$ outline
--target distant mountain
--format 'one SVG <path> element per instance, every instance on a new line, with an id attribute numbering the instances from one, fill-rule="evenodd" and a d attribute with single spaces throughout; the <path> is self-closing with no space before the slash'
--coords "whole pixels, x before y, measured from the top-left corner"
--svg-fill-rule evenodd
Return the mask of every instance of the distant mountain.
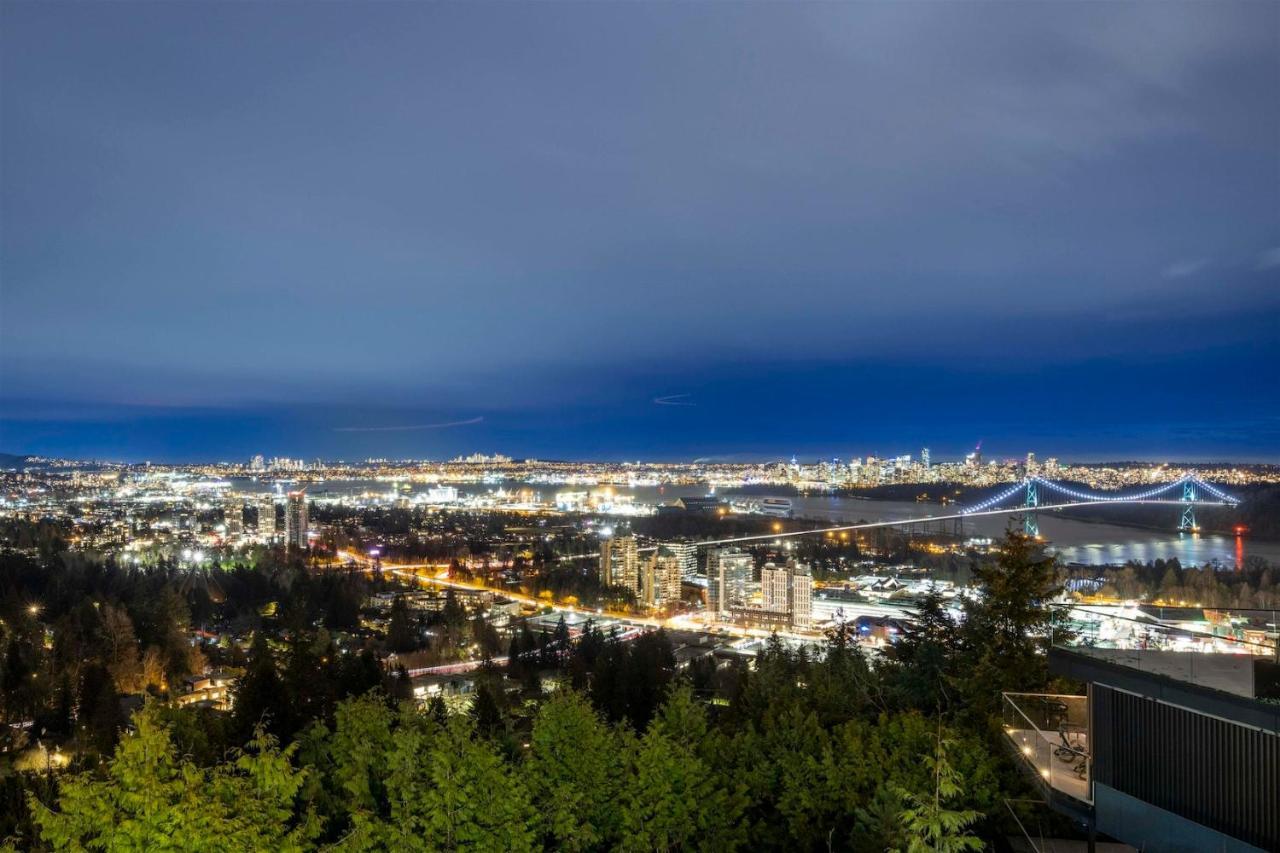
<path id="1" fill-rule="evenodd" d="M 30 456 L 4 453 L 0 453 L 0 469 L 24 468 L 29 465 Z"/>

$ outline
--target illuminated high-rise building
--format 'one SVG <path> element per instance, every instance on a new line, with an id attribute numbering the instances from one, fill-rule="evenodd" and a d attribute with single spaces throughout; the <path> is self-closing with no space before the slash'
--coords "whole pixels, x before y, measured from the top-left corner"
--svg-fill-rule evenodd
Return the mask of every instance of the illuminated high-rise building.
<path id="1" fill-rule="evenodd" d="M 808 566 L 791 560 L 786 566 L 780 566 L 770 563 L 763 568 L 761 575 L 761 586 L 764 610 L 770 613 L 787 615 L 787 620 L 793 628 L 809 628 L 812 623 L 812 577 Z"/>
<path id="2" fill-rule="evenodd" d="M 927 446 L 921 449 L 921 463 L 925 469 L 929 469 L 931 464 L 930 450 Z"/>
<path id="3" fill-rule="evenodd" d="M 649 558 L 643 561 L 640 567 L 639 590 L 637 597 L 637 603 L 646 608 L 652 608 L 657 605 L 656 584 L 657 555 L 652 553 Z"/>
<path id="4" fill-rule="evenodd" d="M 812 594 L 813 580 L 808 566 L 804 564 L 796 564 L 791 567 L 789 607 L 792 627 L 799 629 L 806 629 L 812 626 Z"/>
<path id="5" fill-rule="evenodd" d="M 753 573 L 754 563 L 751 554 L 737 549 L 723 548 L 713 550 L 708 554 L 707 571 L 708 584 L 707 617 L 713 620 L 727 614 L 730 607 L 743 605 L 747 598 L 747 590 Z"/>
<path id="6" fill-rule="evenodd" d="M 257 532 L 259 537 L 267 541 L 271 541 L 275 538 L 277 530 L 276 517 L 276 506 L 273 496 L 268 495 L 258 498 L 257 513 L 258 511 Z"/>
<path id="7" fill-rule="evenodd" d="M 288 494 L 286 509 L 286 540 L 288 545 L 300 549 L 306 549 L 308 545 L 308 512 L 305 491 L 295 491 Z"/>
<path id="8" fill-rule="evenodd" d="M 229 537 L 240 535 L 243 531 L 243 502 L 237 498 L 229 498 L 224 506 L 224 525 L 225 535 Z"/>
<path id="9" fill-rule="evenodd" d="M 965 462 L 966 466 L 976 467 L 982 465 L 981 442 L 976 445 L 974 450 L 965 456 Z"/>
<path id="10" fill-rule="evenodd" d="M 697 573 L 697 545 L 689 542 L 673 542 L 665 544 L 661 547 L 679 559 L 682 580 L 692 581 Z"/>
<path id="11" fill-rule="evenodd" d="M 680 601 L 683 569 L 681 556 L 673 552 L 666 546 L 661 546 L 643 565 L 641 576 L 639 602 L 648 607 L 668 607 Z"/>
<path id="12" fill-rule="evenodd" d="M 636 540 L 632 535 L 603 540 L 601 544 L 600 571 L 600 581 L 605 586 L 619 586 L 633 592 L 639 592 L 640 570 Z"/>
<path id="13" fill-rule="evenodd" d="M 784 613 L 789 612 L 790 587 L 790 572 L 786 566 L 778 566 L 773 563 L 766 563 L 761 572 L 761 590 L 764 610 L 775 613 Z"/>

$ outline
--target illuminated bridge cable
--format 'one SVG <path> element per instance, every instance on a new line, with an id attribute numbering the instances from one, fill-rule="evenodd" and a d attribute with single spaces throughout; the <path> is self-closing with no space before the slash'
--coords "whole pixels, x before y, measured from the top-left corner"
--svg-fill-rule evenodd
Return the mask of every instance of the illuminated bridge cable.
<path id="1" fill-rule="evenodd" d="M 984 511 L 996 506 L 1023 491 L 1026 487 L 1026 481 L 1024 480 L 1005 491 L 994 496 L 978 504 L 961 509 L 961 514 L 967 514 Z"/>
<path id="2" fill-rule="evenodd" d="M 1189 479 L 1197 486 L 1220 500 L 1234 505 L 1240 503 L 1239 499 L 1226 493 L 1211 484 L 1197 478 L 1193 477 Z"/>
<path id="3" fill-rule="evenodd" d="M 1174 481 L 1158 485 L 1137 493 L 1104 493 L 1082 490 L 1037 476 L 1030 476 L 1007 489 L 976 504 L 960 509 L 961 516 L 984 513 L 994 507 L 999 506 L 1021 494 L 1023 506 L 1026 510 L 1025 526 L 1029 535 L 1038 534 L 1038 525 L 1035 518 L 1035 508 L 1043 506 L 1040 491 L 1055 493 L 1077 503 L 1131 503 L 1162 502 L 1158 497 L 1165 494 L 1185 507 L 1179 530 L 1198 531 L 1194 518 L 1193 504 L 1198 503 L 1196 489 L 1226 505 L 1235 506 L 1239 504 L 1239 499 L 1189 473 Z"/>
<path id="4" fill-rule="evenodd" d="M 1185 477 L 1173 482 L 1164 484 L 1136 494 L 1107 494 L 1077 490 L 1056 482 L 1038 477 L 1034 477 L 1037 483 L 1052 491 L 1083 501 L 1094 502 L 1121 502 L 1150 499 L 1160 494 L 1180 489 L 1189 478 Z"/>

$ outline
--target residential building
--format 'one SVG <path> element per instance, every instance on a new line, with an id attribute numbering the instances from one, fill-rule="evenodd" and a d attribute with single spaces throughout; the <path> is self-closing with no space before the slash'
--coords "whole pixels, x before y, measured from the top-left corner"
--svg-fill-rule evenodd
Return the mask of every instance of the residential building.
<path id="1" fill-rule="evenodd" d="M 697 544 L 690 542 L 669 542 L 662 546 L 679 559 L 682 581 L 691 581 L 697 576 Z"/>
<path id="2" fill-rule="evenodd" d="M 308 510 L 305 491 L 296 491 L 288 493 L 286 508 L 286 539 L 288 546 L 300 549 L 308 548 Z"/>
<path id="3" fill-rule="evenodd" d="M 1092 838 L 1101 833 L 1141 850 L 1251 852 L 1280 849 L 1280 664 L 1272 612 L 1256 611 L 1253 622 L 1263 627 L 1262 639 L 1196 633 L 1091 608 L 1087 614 L 1060 607 L 1058 624 L 1068 629 L 1048 652 L 1050 672 L 1087 685 L 1083 695 L 1003 694 L 1004 732 L 1050 808 L 1077 820 Z M 1123 633 L 1112 630 L 1117 622 L 1128 622 Z"/>
<path id="4" fill-rule="evenodd" d="M 645 607 L 670 607 L 680 601 L 682 577 L 682 560 L 680 556 L 672 553 L 666 546 L 661 546 L 644 562 L 639 600 Z"/>
<path id="5" fill-rule="evenodd" d="M 762 608 L 767 612 L 787 614 L 789 626 L 793 628 L 808 628 L 812 622 L 812 578 L 808 566 L 793 560 L 781 567 L 768 562 L 761 571 Z"/>
<path id="6" fill-rule="evenodd" d="M 636 541 L 633 536 L 622 536 L 604 540 L 601 544 L 600 571 L 600 580 L 603 585 L 622 587 L 633 592 L 639 592 L 639 558 Z"/>
<path id="7" fill-rule="evenodd" d="M 787 566 L 778 566 L 773 563 L 766 563 L 761 572 L 761 580 L 762 606 L 767 611 L 782 613 L 787 613 L 790 609 L 790 572 Z"/>
<path id="8" fill-rule="evenodd" d="M 239 670 L 216 670 L 199 676 L 189 676 L 183 680 L 182 691 L 176 695 L 175 700 L 180 707 L 197 706 L 207 707 L 222 711 L 231 711 L 234 700 L 234 691 L 240 675 Z"/>
<path id="9" fill-rule="evenodd" d="M 276 516 L 276 506 L 273 496 L 267 495 L 258 499 L 257 508 L 257 532 L 259 537 L 267 541 L 275 539 L 277 529 Z"/>
<path id="10" fill-rule="evenodd" d="M 708 587 L 707 614 L 709 619 L 714 620 L 729 613 L 731 607 L 744 604 L 748 596 L 748 589 L 754 570 L 754 561 L 750 553 L 734 548 L 720 548 L 709 551 L 707 565 Z"/>
<path id="11" fill-rule="evenodd" d="M 792 627 L 798 629 L 809 629 L 812 625 L 812 601 L 813 579 L 807 564 L 795 564 L 792 568 L 790 580 L 790 610 Z"/>
<path id="12" fill-rule="evenodd" d="M 229 498 L 224 506 L 224 528 L 226 537 L 239 536 L 243 531 L 243 502 L 237 498 Z"/>

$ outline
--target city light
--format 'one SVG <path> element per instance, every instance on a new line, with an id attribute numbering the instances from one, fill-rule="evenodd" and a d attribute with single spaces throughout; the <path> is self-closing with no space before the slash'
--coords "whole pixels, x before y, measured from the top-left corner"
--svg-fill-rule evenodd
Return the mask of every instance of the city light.
<path id="1" fill-rule="evenodd" d="M 1203 3 L 483 3 L 45 3 L 4 2 L 0 292 L 0 693 L 3 850 L 326 850 L 357 847 L 473 851 L 1280 850 L 1280 435 L 1275 388 L 1280 252 L 1275 183 L 1277 0 Z"/>

